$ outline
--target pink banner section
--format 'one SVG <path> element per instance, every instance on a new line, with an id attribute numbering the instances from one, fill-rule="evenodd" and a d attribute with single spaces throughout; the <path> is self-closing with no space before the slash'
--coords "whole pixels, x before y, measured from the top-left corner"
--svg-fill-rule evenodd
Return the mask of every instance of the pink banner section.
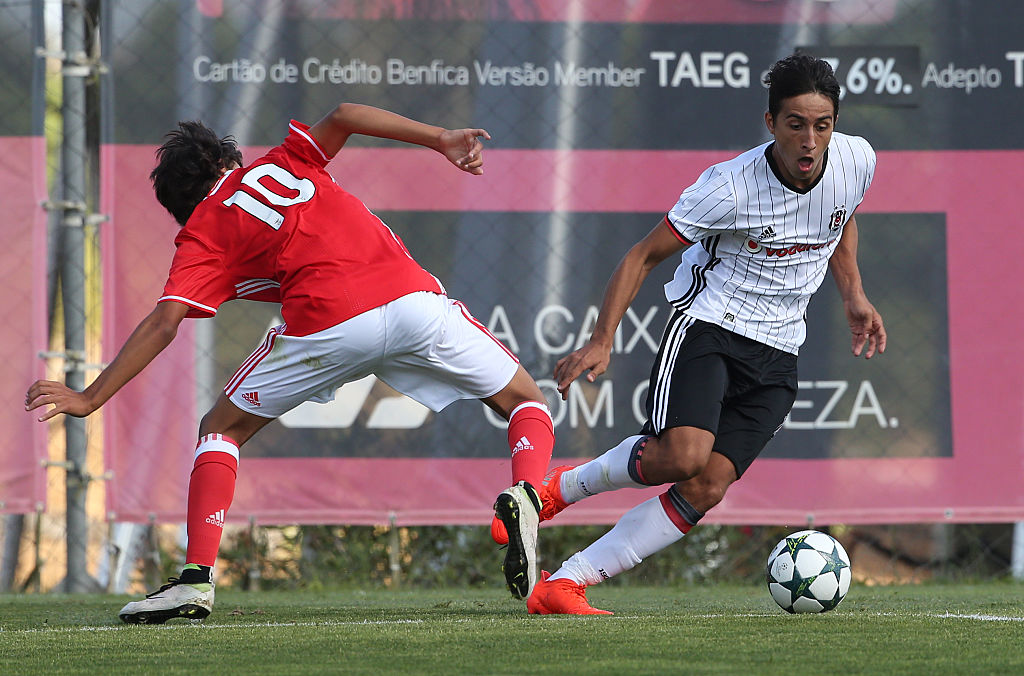
<path id="1" fill-rule="evenodd" d="M 140 374 L 103 407 L 106 465 L 114 474 L 108 485 L 108 509 L 122 519 L 131 521 L 164 520 L 183 508 L 200 415 L 196 410 L 195 349 L 194 334 L 197 322 L 189 321 L 182 325 L 175 340 Z M 103 342 L 104 361 L 109 362 L 140 320 L 153 309 L 163 287 L 174 251 L 173 240 L 179 228 L 155 199 L 148 176 L 153 164 L 153 147 L 126 152 L 122 146 L 106 146 L 102 149 L 103 179 L 101 196 L 104 212 L 112 216 L 101 231 L 103 283 L 107 300 L 104 307 Z"/>
<path id="2" fill-rule="evenodd" d="M 1022 151 L 880 152 L 875 181 L 858 213 L 943 213 L 946 218 L 953 457 L 810 460 L 759 460 L 707 520 L 719 523 L 848 524 L 936 521 L 984 522 L 1024 520 L 1024 361 L 1018 359 L 1024 316 L 1011 305 L 1018 289 L 1019 252 L 1024 250 L 1024 232 L 1015 226 L 1016 175 L 1024 160 Z M 659 212 L 672 206 L 681 190 L 710 163 L 731 156 L 732 152 L 562 151 L 489 150 L 485 176 L 467 181 L 456 172 L 438 172 L 429 151 L 390 149 L 348 149 L 331 167 L 336 179 L 377 210 Z M 246 459 L 243 448 L 238 489 L 229 520 L 257 519 L 260 523 L 385 523 L 393 516 L 403 524 L 488 523 L 493 496 L 509 482 L 508 460 L 424 459 Z M 110 509 L 121 520 L 182 520 L 197 423 L 193 345 L 187 328 L 172 348 L 106 407 L 108 461 L 116 474 L 109 493 Z M 152 148 L 120 146 L 106 149 L 107 177 L 118 177 L 105 186 L 106 210 L 113 215 L 104 252 L 112 295 L 105 334 L 107 360 L 158 297 L 171 255 L 175 227 L 154 202 L 146 176 L 152 164 Z M 564 512 L 558 523 L 609 523 L 655 489 L 596 496 Z M 387 186 L 369 182 L 361 168 L 370 163 L 393 168 Z M 260 149 L 249 148 L 244 157 L 253 158 Z"/>
<path id="3" fill-rule="evenodd" d="M 0 337 L 0 359 L 5 371 L 0 394 L 5 405 L 0 408 L 0 427 L 5 433 L 0 447 L 0 513 L 23 513 L 41 509 L 45 500 L 46 425 L 36 422 L 36 415 L 23 411 L 25 392 L 31 383 L 45 375 L 45 364 L 38 354 L 47 349 L 46 330 L 46 213 L 41 205 L 46 199 L 44 139 L 36 137 L 0 137 L 0 155 L 5 159 L 0 165 L 0 201 L 5 216 L 0 221 L 3 245 L 0 249 L 0 284 L 5 300 L 0 307 L 0 321 L 5 328 Z"/>

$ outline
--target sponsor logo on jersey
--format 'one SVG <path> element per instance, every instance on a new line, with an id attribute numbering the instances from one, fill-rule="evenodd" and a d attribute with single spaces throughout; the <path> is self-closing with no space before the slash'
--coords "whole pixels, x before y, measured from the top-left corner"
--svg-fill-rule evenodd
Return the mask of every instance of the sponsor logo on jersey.
<path id="1" fill-rule="evenodd" d="M 846 219 L 847 210 L 844 204 L 840 206 L 836 206 L 830 218 L 829 227 L 831 231 L 835 231 L 841 228 Z"/>
<path id="2" fill-rule="evenodd" d="M 787 247 L 782 247 L 776 248 L 763 245 L 759 242 L 753 239 L 748 239 L 745 246 L 750 253 L 755 254 L 763 251 L 767 257 L 776 257 L 781 258 L 796 255 L 803 252 L 817 250 L 828 246 L 833 243 L 835 239 L 820 243 L 814 244 L 798 244 Z"/>
<path id="3" fill-rule="evenodd" d="M 765 227 L 757 238 L 758 243 L 775 237 L 776 233 L 773 227 L 770 225 Z"/>
<path id="4" fill-rule="evenodd" d="M 255 407 L 260 407 L 260 404 L 258 391 L 253 391 L 251 392 L 246 392 L 241 395 L 243 399 L 251 405 Z"/>

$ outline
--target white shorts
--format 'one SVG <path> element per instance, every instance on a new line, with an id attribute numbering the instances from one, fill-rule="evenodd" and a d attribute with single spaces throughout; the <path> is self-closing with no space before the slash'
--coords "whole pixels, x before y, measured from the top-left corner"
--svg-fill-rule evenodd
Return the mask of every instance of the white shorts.
<path id="1" fill-rule="evenodd" d="M 285 324 L 271 329 L 262 345 L 256 349 L 231 378 L 223 391 L 238 408 L 262 417 L 276 418 L 306 401 L 325 403 L 334 399 L 335 391 L 344 384 L 373 374 L 396 390 L 437 412 L 456 400 L 486 398 L 502 390 L 514 376 L 520 364 L 514 355 L 470 314 L 462 303 L 432 292 L 415 292 L 314 334 L 298 337 L 284 334 Z"/>

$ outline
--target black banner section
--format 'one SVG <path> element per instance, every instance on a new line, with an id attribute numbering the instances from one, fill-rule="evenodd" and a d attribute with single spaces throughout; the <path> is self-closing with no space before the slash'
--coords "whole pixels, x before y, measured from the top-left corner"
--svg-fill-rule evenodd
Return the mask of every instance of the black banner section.
<path id="1" fill-rule="evenodd" d="M 342 99 L 379 105 L 451 125 L 486 124 L 500 147 L 532 148 L 741 149 L 765 139 L 764 127 L 752 112 L 766 108 L 761 76 L 774 61 L 801 46 L 835 62 L 844 87 L 843 130 L 870 138 L 878 150 L 1024 148 L 1024 125 L 1006 125 L 999 111 L 1019 110 L 1024 102 L 1024 35 L 1015 22 L 1003 20 L 1018 8 L 1015 0 L 953 5 L 914 1 L 898 2 L 892 20 L 882 23 L 787 25 L 394 20 L 347 20 L 225 2 L 220 17 L 203 16 L 193 3 L 108 1 L 104 13 L 110 23 L 107 43 L 117 94 L 116 143 L 154 143 L 177 119 L 199 117 L 245 144 L 276 144 L 282 120 L 294 117 L 310 123 Z"/>
<path id="2" fill-rule="evenodd" d="M 608 372 L 593 384 L 578 381 L 568 402 L 559 401 L 551 377 L 555 362 L 589 338 L 606 279 L 619 256 L 656 221 L 656 214 L 565 214 L 571 232 L 582 234 L 572 245 L 573 260 L 594 262 L 573 267 L 557 299 L 546 303 L 540 278 L 515 273 L 536 266 L 550 228 L 548 214 L 406 214 L 382 214 L 411 249 L 479 319 L 516 352 L 547 393 L 558 428 L 557 457 L 593 456 L 641 428 L 650 370 L 669 309 L 660 290 L 678 261 L 665 261 L 649 278 L 621 325 Z M 763 454 L 775 458 L 951 457 L 945 219 L 938 214 L 859 214 L 861 268 L 868 291 L 885 319 L 894 345 L 881 362 L 853 358 L 849 349 L 850 335 L 834 283 L 828 278 L 808 309 L 808 340 L 800 354 L 800 392 L 789 420 Z M 330 405 L 308 404 L 267 427 L 245 447 L 250 457 L 309 456 L 370 457 L 503 457 L 504 425 L 479 402 L 457 402 L 440 415 L 432 416 L 408 401 L 403 409 L 388 386 L 378 382 L 347 386 Z M 224 305 L 219 314 L 218 381 L 225 381 L 276 317 L 276 306 L 238 302 Z M 480 248 L 500 230 L 515 229 L 519 246 Z M 451 241 L 455 245 L 439 258 L 418 255 L 430 241 Z"/>

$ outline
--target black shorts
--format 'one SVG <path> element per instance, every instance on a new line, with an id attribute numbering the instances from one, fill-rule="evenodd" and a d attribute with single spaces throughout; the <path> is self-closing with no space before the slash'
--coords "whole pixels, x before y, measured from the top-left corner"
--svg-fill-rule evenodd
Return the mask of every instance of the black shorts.
<path id="1" fill-rule="evenodd" d="M 642 433 L 656 435 L 669 428 L 689 426 L 707 430 L 715 435 L 713 450 L 730 459 L 740 477 L 782 425 L 795 400 L 797 389 L 797 356 L 740 335 L 716 325 L 691 318 L 677 310 L 669 320 L 652 370 L 647 399 L 647 420 Z"/>

